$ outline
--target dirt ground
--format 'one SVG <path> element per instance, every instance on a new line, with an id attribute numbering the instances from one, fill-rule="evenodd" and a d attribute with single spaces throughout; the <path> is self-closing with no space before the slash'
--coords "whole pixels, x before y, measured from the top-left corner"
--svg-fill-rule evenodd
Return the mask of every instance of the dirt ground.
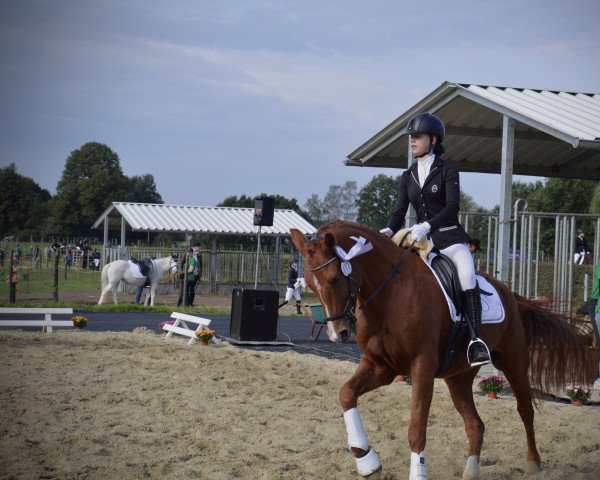
<path id="1" fill-rule="evenodd" d="M 247 479 L 357 479 L 354 462 L 346 444 L 346 433 L 338 398 L 339 389 L 357 367 L 352 363 L 292 352 L 253 352 L 222 343 L 207 347 L 187 346 L 186 338 L 166 338 L 142 328 L 131 333 L 117 332 L 63 331 L 52 333 L 0 331 L 0 432 L 0 479 L 177 479 L 208 478 L 216 480 Z M 528 479 L 598 480 L 600 469 L 600 409 L 590 406 L 578 407 L 546 402 L 536 416 L 536 432 L 544 469 Z M 406 440 L 412 389 L 401 381 L 362 396 L 359 406 L 370 442 L 382 456 L 384 480 L 407 478 L 410 451 Z M 481 478 L 503 480 L 522 478 L 525 464 L 525 434 L 512 395 L 490 400 L 478 394 L 474 400 L 487 429 L 481 459 Z M 431 478 L 446 480 L 460 478 L 467 458 L 467 441 L 462 421 L 452 404 L 448 391 L 442 380 L 436 380 L 432 408 L 429 418 L 427 451 Z"/>

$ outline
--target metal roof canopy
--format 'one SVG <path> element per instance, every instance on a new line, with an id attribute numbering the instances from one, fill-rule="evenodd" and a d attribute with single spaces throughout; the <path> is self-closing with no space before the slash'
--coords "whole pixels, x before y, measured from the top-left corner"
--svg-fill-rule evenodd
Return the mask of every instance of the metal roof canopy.
<path id="1" fill-rule="evenodd" d="M 120 202 L 113 202 L 101 215 L 91 227 L 97 229 L 103 222 L 105 231 L 123 229 L 125 223 L 134 231 L 177 233 L 192 233 L 218 235 L 256 235 L 259 227 L 253 225 L 254 208 L 188 206 L 159 204 Z M 261 227 L 261 235 L 272 236 L 290 235 L 290 228 L 296 228 L 306 234 L 313 234 L 317 231 L 313 226 L 293 210 L 275 209 L 272 227 L 265 226 Z"/>
<path id="2" fill-rule="evenodd" d="M 458 169 L 465 172 L 501 173 L 500 224 L 498 253 L 499 277 L 502 281 L 508 281 L 508 251 L 510 226 L 512 174 L 549 177 L 578 178 L 600 180 L 600 94 L 582 93 L 476 85 L 445 82 L 435 90 L 347 156 L 345 165 L 400 168 L 405 169 L 413 163 L 406 130 L 409 120 L 417 113 L 427 111 L 439 116 L 446 125 L 445 158 L 454 162 Z"/>

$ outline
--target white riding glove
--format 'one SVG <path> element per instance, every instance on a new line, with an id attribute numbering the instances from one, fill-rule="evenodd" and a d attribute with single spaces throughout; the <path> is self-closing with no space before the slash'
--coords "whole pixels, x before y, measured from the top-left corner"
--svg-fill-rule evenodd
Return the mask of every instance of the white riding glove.
<path id="1" fill-rule="evenodd" d="M 388 237 L 392 237 L 393 233 L 393 231 L 388 227 L 386 227 L 378 231 Z"/>
<path id="2" fill-rule="evenodd" d="M 422 222 L 424 223 L 417 224 L 412 226 L 410 232 L 414 240 L 417 242 L 424 238 L 430 230 L 432 228 L 428 222 Z"/>

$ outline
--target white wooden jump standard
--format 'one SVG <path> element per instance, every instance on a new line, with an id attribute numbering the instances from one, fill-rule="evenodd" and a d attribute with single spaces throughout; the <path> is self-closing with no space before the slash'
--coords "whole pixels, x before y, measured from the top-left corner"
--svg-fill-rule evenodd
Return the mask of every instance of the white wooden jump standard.
<path id="1" fill-rule="evenodd" d="M 176 320 L 173 325 L 169 324 L 164 324 L 162 329 L 168 331 L 166 338 L 170 337 L 174 333 L 185 336 L 190 337 L 189 345 L 197 341 L 196 332 L 208 327 L 212 320 L 178 312 L 173 312 L 170 317 Z M 192 323 L 197 325 L 196 329 L 191 329 L 186 322 Z"/>
<path id="2" fill-rule="evenodd" d="M 44 315 L 44 319 L 27 319 L 15 320 L 11 319 L 7 320 L 0 320 L 0 326 L 5 327 L 23 327 L 27 326 L 42 327 L 42 331 L 51 333 L 53 327 L 73 327 L 73 320 L 52 320 L 52 314 L 73 314 L 73 308 L 22 308 L 0 307 L 0 314 L 19 315 L 23 315 L 28 314 L 33 315 Z"/>

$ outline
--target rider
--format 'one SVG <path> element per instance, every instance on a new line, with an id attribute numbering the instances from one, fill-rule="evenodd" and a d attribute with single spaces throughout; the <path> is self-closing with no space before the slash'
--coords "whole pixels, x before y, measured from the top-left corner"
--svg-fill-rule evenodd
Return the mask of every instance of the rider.
<path id="1" fill-rule="evenodd" d="M 442 144 L 445 132 L 444 123 L 437 117 L 428 113 L 419 113 L 408 122 L 407 132 L 410 136 L 410 146 L 417 161 L 402 174 L 399 183 L 396 207 L 387 225 L 380 232 L 390 237 L 403 226 L 405 216 L 410 203 L 417 213 L 417 223 L 411 227 L 411 234 L 416 242 L 429 235 L 435 247 L 454 262 L 463 294 L 467 324 L 471 339 L 467 354 L 470 365 L 475 366 L 491 363 L 488 347 L 480 338 L 481 320 L 481 308 L 480 291 L 476 279 L 473 259 L 467 246 L 468 236 L 458 219 L 460 198 L 459 173 L 454 164 L 439 157 L 446 151 Z"/>

